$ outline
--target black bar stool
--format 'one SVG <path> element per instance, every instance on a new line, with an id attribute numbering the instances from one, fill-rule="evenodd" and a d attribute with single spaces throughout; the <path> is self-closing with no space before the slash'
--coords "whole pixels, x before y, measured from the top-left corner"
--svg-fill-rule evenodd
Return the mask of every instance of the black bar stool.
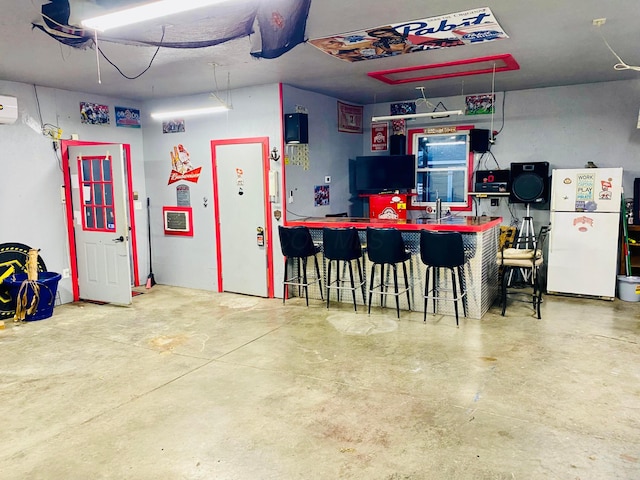
<path id="1" fill-rule="evenodd" d="M 354 310 L 357 310 L 355 292 L 357 288 L 361 288 L 364 303 L 366 306 L 365 291 L 365 281 L 363 277 L 362 265 L 360 260 L 362 256 L 362 249 L 357 229 L 352 227 L 346 228 L 333 228 L 323 227 L 323 238 L 324 256 L 328 261 L 326 282 L 327 296 L 327 308 L 329 307 L 330 299 L 330 289 L 336 289 L 338 293 L 338 302 L 340 299 L 340 290 L 347 289 L 352 291 Z M 345 287 L 346 280 L 340 277 L 340 261 L 348 263 L 350 279 L 350 285 Z M 359 276 L 359 283 L 356 285 L 354 278 L 352 262 L 356 260 Z M 332 281 L 331 277 L 332 265 L 335 261 L 336 265 L 336 279 Z"/>
<path id="2" fill-rule="evenodd" d="M 279 231 L 280 241 L 282 252 L 285 258 L 284 268 L 283 293 L 283 304 L 287 296 L 289 285 L 298 287 L 300 294 L 300 289 L 303 288 L 305 292 L 306 303 L 308 307 L 308 286 L 314 283 L 319 283 L 320 293 L 322 300 L 323 296 L 321 278 L 317 256 L 321 249 L 319 245 L 314 245 L 309 229 L 305 226 L 286 227 L 279 225 Z M 307 274 L 307 258 L 313 256 L 315 265 L 316 275 L 313 279 L 308 279 Z M 292 277 L 287 277 L 288 270 L 287 270 L 289 258 L 291 259 Z M 294 271 L 293 260 L 297 260 L 297 270 Z"/>
<path id="3" fill-rule="evenodd" d="M 394 228 L 374 228 L 368 227 L 366 232 L 367 238 L 367 253 L 369 259 L 372 263 L 370 284 L 369 291 L 369 306 L 368 311 L 370 312 L 373 294 L 381 295 L 382 300 L 387 295 L 395 295 L 397 315 L 400 318 L 399 296 L 406 292 L 409 310 L 411 309 L 410 291 L 411 285 L 409 281 L 405 262 L 411 259 L 411 251 L 406 248 L 400 231 Z M 402 264 L 404 276 L 404 286 L 400 290 L 398 285 L 397 270 L 398 264 Z M 385 265 L 389 265 L 393 270 L 393 285 L 388 283 L 385 278 Z M 375 284 L 374 278 L 377 264 L 380 266 L 380 283 Z M 393 292 L 387 291 L 392 285 L 394 289 Z M 377 287 L 381 290 L 376 291 Z"/>
<path id="4" fill-rule="evenodd" d="M 497 255 L 497 262 L 500 274 L 501 292 L 502 316 L 506 315 L 507 297 L 508 293 L 528 295 L 521 289 L 515 289 L 509 290 L 512 274 L 518 270 L 525 281 L 525 285 L 532 286 L 531 302 L 538 319 L 541 319 L 541 308 L 543 289 L 540 280 L 540 270 L 544 264 L 543 252 L 544 244 L 551 226 L 547 225 L 541 227 L 533 248 L 527 248 L 531 242 L 528 238 L 522 238 L 510 243 L 506 242 L 502 245 Z"/>
<path id="5" fill-rule="evenodd" d="M 433 312 L 436 312 L 436 300 L 446 300 L 454 302 L 456 325 L 459 326 L 458 311 L 458 301 L 462 302 L 464 316 L 467 317 L 467 309 L 465 301 L 466 293 L 463 286 L 462 268 L 466 262 L 462 236 L 459 232 L 437 232 L 422 230 L 420 237 L 420 248 L 421 260 L 427 266 L 426 273 L 424 296 L 424 312 L 423 319 L 426 323 L 426 311 L 429 298 L 433 300 Z M 448 289 L 439 287 L 438 271 L 442 268 L 450 270 L 451 274 L 452 288 Z M 432 278 L 433 285 L 431 289 L 429 287 L 430 273 L 433 273 Z M 452 296 L 443 296 L 440 292 L 452 292 Z"/>

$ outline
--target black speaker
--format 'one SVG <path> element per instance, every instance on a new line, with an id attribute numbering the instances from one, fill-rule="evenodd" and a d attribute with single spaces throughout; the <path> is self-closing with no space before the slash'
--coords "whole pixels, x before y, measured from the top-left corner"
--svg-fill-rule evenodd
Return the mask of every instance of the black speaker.
<path id="1" fill-rule="evenodd" d="M 511 203 L 547 203 L 549 196 L 549 162 L 533 162 L 531 163 L 511 163 L 510 178 L 510 193 L 509 198 Z"/>
<path id="2" fill-rule="evenodd" d="M 308 144 L 308 115 L 303 113 L 294 113 L 292 114 L 285 114 L 284 118 L 285 134 L 285 143 L 290 144 Z"/>
<path id="3" fill-rule="evenodd" d="M 406 155 L 406 135 L 390 135 L 390 155 Z"/>
<path id="4" fill-rule="evenodd" d="M 484 153 L 489 151 L 490 140 L 490 131 L 487 129 L 471 129 L 469 134 L 470 140 L 470 147 L 471 151 L 478 153 Z"/>

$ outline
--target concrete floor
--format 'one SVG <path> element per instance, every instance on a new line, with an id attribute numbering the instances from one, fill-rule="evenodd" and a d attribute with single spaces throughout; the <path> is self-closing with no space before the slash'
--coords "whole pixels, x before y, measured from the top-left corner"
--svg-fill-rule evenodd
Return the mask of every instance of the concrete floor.
<path id="1" fill-rule="evenodd" d="M 0 329 L 0 439 L 0 479 L 163 479 L 381 479 L 640 479 L 640 303 L 612 302 L 546 296 L 540 321 L 526 304 L 511 304 L 504 318 L 494 306 L 482 320 L 462 319 L 458 330 L 453 317 L 429 316 L 425 325 L 420 312 L 403 312 L 398 322 L 394 310 L 354 314 L 349 305 L 327 308 L 317 300 L 307 308 L 302 298 L 287 302 L 157 285 L 135 299 L 131 308 L 79 303 L 56 307 L 52 318 Z"/>

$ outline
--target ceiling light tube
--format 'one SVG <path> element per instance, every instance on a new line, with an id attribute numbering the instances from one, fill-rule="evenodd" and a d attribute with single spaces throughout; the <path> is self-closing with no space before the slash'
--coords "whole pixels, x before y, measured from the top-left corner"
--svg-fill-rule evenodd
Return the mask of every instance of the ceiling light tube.
<path id="1" fill-rule="evenodd" d="M 206 114 L 220 113 L 229 110 L 229 107 L 225 106 L 213 106 L 215 107 L 210 107 L 189 109 L 151 113 L 151 117 L 155 119 L 177 119 L 182 117 Z"/>
<path id="2" fill-rule="evenodd" d="M 372 122 L 393 120 L 400 119 L 430 118 L 441 118 L 446 117 L 450 115 L 462 115 L 464 112 L 461 110 L 456 110 L 452 111 L 446 111 L 432 112 L 409 114 L 392 115 L 382 116 L 373 116 L 371 120 Z"/>
<path id="3" fill-rule="evenodd" d="M 175 14 L 192 10 L 203 7 L 225 2 L 226 0 L 161 0 L 118 11 L 84 20 L 81 23 L 83 27 L 101 32 L 110 29 L 133 24 Z"/>

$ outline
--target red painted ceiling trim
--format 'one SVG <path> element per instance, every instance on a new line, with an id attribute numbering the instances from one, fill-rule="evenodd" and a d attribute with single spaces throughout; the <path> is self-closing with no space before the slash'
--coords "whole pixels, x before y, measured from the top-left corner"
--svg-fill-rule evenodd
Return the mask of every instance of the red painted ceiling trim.
<path id="1" fill-rule="evenodd" d="M 496 72 L 514 70 L 518 70 L 520 66 L 511 54 L 501 54 L 497 55 L 426 65 L 408 67 L 370 72 L 367 75 L 378 80 L 391 85 L 396 85 L 415 82 L 421 82 L 446 78 L 491 73 L 494 71 L 493 66 L 489 68 L 483 67 L 461 71 L 445 73 L 428 73 L 429 70 L 468 65 L 472 67 L 473 65 L 494 62 Z M 404 74 L 425 71 L 423 75 L 400 78 L 393 78 L 394 75 Z"/>

